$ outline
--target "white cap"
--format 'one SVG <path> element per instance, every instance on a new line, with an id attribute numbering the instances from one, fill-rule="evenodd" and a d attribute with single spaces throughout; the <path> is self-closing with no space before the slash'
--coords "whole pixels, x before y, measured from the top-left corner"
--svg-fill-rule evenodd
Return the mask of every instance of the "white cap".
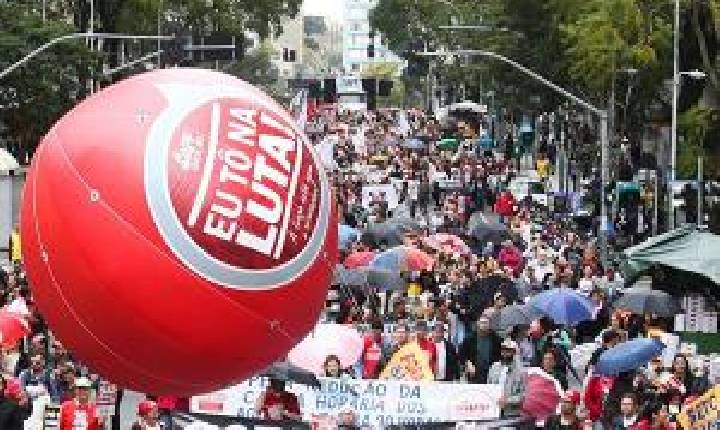
<path id="1" fill-rule="evenodd" d="M 519 348 L 518 347 L 517 343 L 511 339 L 505 339 L 502 343 L 501 345 L 501 349 L 510 349 L 515 351 Z"/>
<path id="2" fill-rule="evenodd" d="M 75 387 L 78 388 L 90 388 L 92 387 L 92 383 L 88 378 L 84 377 L 80 377 L 75 380 Z"/>

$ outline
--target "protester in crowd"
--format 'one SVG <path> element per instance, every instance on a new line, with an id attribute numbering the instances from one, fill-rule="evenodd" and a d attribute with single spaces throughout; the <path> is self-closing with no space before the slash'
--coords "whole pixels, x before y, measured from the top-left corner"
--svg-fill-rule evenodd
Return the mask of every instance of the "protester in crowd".
<path id="1" fill-rule="evenodd" d="M 428 336 L 428 328 L 427 324 L 423 319 L 415 323 L 416 340 L 422 351 L 426 354 L 429 366 L 433 373 L 437 367 L 437 351 L 434 340 Z"/>
<path id="2" fill-rule="evenodd" d="M 377 378 L 382 370 L 380 365 L 383 357 L 383 340 L 382 336 L 383 332 L 383 324 L 379 321 L 374 321 L 372 324 L 370 333 L 365 336 L 364 339 L 363 349 L 361 358 L 362 370 L 362 375 L 363 379 L 373 379 Z"/>
<path id="3" fill-rule="evenodd" d="M 601 354 L 618 344 L 620 339 L 618 333 L 611 329 L 603 332 L 602 337 L 602 343 L 592 354 L 590 358 L 587 366 L 586 373 L 591 374 L 593 368 L 596 364 Z"/>
<path id="4" fill-rule="evenodd" d="M 297 421 L 302 419 L 299 403 L 297 397 L 292 393 L 285 390 L 285 381 L 275 378 L 271 378 L 268 386 L 265 391 L 261 394 L 256 403 L 256 409 L 259 415 L 264 419 L 272 421 L 277 421 L 292 420 Z"/>
<path id="5" fill-rule="evenodd" d="M 632 393 L 625 393 L 620 399 L 620 414 L 615 417 L 612 423 L 612 430 L 640 430 L 642 425 L 640 422 L 640 416 L 637 397 Z"/>
<path id="6" fill-rule="evenodd" d="M 549 430 L 579 430 L 583 428 L 582 423 L 578 416 L 577 410 L 580 402 L 580 393 L 575 390 L 568 390 L 563 395 L 560 402 L 559 413 L 551 416 L 544 422 L 544 429 Z"/>
<path id="7" fill-rule="evenodd" d="M 496 384 L 502 386 L 502 394 L 499 404 L 501 408 L 503 416 L 514 416 L 520 414 L 522 402 L 525 394 L 524 373 L 523 365 L 516 356 L 518 348 L 517 343 L 511 339 L 505 339 L 501 345 L 501 355 L 500 360 L 494 363 L 489 370 L 487 380 L 487 384 Z"/>
<path id="8" fill-rule="evenodd" d="M 435 346 L 437 356 L 437 360 L 434 374 L 437 381 L 454 381 L 458 379 L 460 375 L 458 354 L 454 345 L 446 337 L 445 325 L 441 322 L 436 322 L 433 327 L 433 339 Z"/>
<path id="9" fill-rule="evenodd" d="M 59 430 L 74 430 L 79 428 L 90 430 L 99 430 L 103 428 L 103 418 L 99 415 L 96 404 L 91 400 L 92 382 L 84 376 L 75 380 L 75 398 L 67 401 L 61 404 L 59 423 L 60 422 Z"/>
<path id="10" fill-rule="evenodd" d="M 490 322 L 489 318 L 483 316 L 478 319 L 476 332 L 466 339 L 462 346 L 460 355 L 462 360 L 465 364 L 465 371 L 470 382 L 480 384 L 486 384 L 489 370 L 493 363 L 499 360 L 500 356 L 500 346 L 501 342 L 497 334 L 490 329 Z"/>
<path id="11" fill-rule="evenodd" d="M 554 377 L 563 388 L 564 389 L 568 389 L 568 380 L 565 367 L 558 364 L 558 350 L 553 348 L 549 348 L 542 354 L 541 365 L 542 370 Z"/>
<path id="12" fill-rule="evenodd" d="M 337 355 L 328 355 L 325 360 L 323 364 L 323 371 L 322 376 L 326 377 L 335 378 L 339 378 L 349 374 L 348 373 L 347 370 L 343 369 L 342 368 L 340 360 Z"/>
<path id="13" fill-rule="evenodd" d="M 144 400 L 138 406 L 138 419 L 132 426 L 132 430 L 159 430 L 164 428 L 164 426 L 159 419 L 159 411 L 156 402 L 149 400 Z"/>
<path id="14" fill-rule="evenodd" d="M 0 429 L 5 430 L 23 430 L 25 427 L 25 420 L 31 415 L 32 409 L 32 404 L 22 386 L 21 382 L 17 378 L 4 379 L 0 378 L 0 389 L 2 390 L 0 400 Z"/>

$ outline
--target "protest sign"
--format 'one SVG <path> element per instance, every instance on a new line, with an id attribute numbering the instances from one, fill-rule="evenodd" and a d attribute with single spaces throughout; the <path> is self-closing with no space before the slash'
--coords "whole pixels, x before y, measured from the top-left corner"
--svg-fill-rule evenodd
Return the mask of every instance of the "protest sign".
<path id="1" fill-rule="evenodd" d="M 427 353 L 421 349 L 417 343 L 413 342 L 404 346 L 393 355 L 380 376 L 380 379 L 391 380 L 431 381 L 434 377 L 429 365 L 429 361 Z"/>
<path id="2" fill-rule="evenodd" d="M 678 421 L 684 430 L 700 430 L 713 429 L 717 428 L 718 419 L 720 418 L 720 386 L 717 385 L 705 394 L 687 406 L 683 408 L 682 413 L 678 415 Z"/>
<path id="3" fill-rule="evenodd" d="M 395 424 L 408 424 L 432 422 L 487 420 L 497 419 L 500 414 L 498 403 L 501 393 L 500 385 L 480 385 L 426 382 L 363 380 L 320 378 L 321 388 L 317 389 L 289 383 L 287 389 L 298 397 L 304 420 L 308 422 L 324 422 L 323 416 L 336 417 L 341 410 L 350 408 L 355 413 L 358 425 L 379 428 Z M 208 414 L 255 418 L 254 404 L 269 382 L 262 378 L 254 378 L 243 383 L 218 392 L 191 398 L 191 412 Z"/>
<path id="4" fill-rule="evenodd" d="M 384 185 L 365 185 L 362 189 L 362 206 L 367 209 L 369 209 L 371 204 L 381 198 L 386 201 L 387 201 L 389 210 L 394 210 L 399 204 L 397 192 L 392 184 L 386 184 Z"/>

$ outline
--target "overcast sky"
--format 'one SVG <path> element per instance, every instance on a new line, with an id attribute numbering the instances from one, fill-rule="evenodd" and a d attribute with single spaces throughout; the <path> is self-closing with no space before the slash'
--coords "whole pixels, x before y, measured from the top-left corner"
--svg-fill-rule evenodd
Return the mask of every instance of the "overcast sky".
<path id="1" fill-rule="evenodd" d="M 317 15 L 326 16 L 339 23 L 342 21 L 343 0 L 304 0 L 303 5 L 303 15 Z"/>

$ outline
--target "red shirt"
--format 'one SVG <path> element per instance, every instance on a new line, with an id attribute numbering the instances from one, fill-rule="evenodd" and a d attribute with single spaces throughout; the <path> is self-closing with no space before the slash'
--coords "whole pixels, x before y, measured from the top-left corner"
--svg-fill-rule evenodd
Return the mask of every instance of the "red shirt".
<path id="1" fill-rule="evenodd" d="M 429 364 L 433 374 L 437 374 L 437 349 L 434 342 L 424 338 L 421 339 L 418 339 L 418 343 L 421 349 L 426 352 L 428 356 Z"/>
<path id="2" fill-rule="evenodd" d="M 267 391 L 265 395 L 263 403 L 260 410 L 261 416 L 266 419 L 269 419 L 268 409 L 276 405 L 282 405 L 284 410 L 292 414 L 300 415 L 300 409 L 297 397 L 292 393 L 287 392 L 279 393 L 272 391 Z"/>
<path id="3" fill-rule="evenodd" d="M 380 344 L 371 336 L 366 336 L 364 339 L 364 343 L 362 356 L 363 364 L 363 379 L 373 379 L 378 377 L 379 373 L 379 366 L 382 355 L 382 349 Z"/>
<path id="4" fill-rule="evenodd" d="M 74 400 L 62 402 L 60 416 L 60 423 L 59 430 L 73 430 L 80 429 L 83 424 L 87 430 L 101 430 L 97 409 L 95 404 L 91 402 L 83 405 Z"/>

